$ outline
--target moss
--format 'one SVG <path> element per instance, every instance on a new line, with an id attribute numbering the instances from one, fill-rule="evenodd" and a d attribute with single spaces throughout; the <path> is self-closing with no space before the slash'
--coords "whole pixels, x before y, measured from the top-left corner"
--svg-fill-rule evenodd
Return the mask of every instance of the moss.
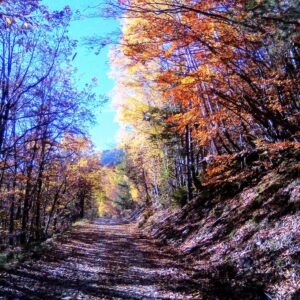
<path id="1" fill-rule="evenodd" d="M 258 224 L 262 221 L 263 217 L 258 215 L 254 215 L 252 219 L 253 223 Z"/>
<path id="2" fill-rule="evenodd" d="M 32 254 L 23 250 L 21 250 L 17 252 L 6 252 L 0 253 L 0 270 L 2 269 L 6 270 L 15 268 L 15 266 L 19 263 L 20 263 L 29 258 Z"/>
<path id="3" fill-rule="evenodd" d="M 276 268 L 280 271 L 284 270 L 285 268 L 283 260 L 280 258 L 276 258 L 275 263 Z"/>
<path id="4" fill-rule="evenodd" d="M 261 207 L 261 206 L 264 202 L 265 200 L 266 202 L 267 198 L 261 195 L 259 195 L 259 196 L 255 198 L 254 203 L 254 208 L 258 208 Z"/>
<path id="5" fill-rule="evenodd" d="M 7 253 L 3 252 L 4 253 L 0 253 L 0 267 L 3 267 L 8 261 Z"/>

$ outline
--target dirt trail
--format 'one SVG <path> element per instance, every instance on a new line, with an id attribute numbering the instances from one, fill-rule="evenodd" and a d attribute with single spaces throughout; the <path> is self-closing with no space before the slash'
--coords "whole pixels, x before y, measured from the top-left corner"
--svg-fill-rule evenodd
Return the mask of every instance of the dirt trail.
<path id="1" fill-rule="evenodd" d="M 197 282 L 192 280 L 194 271 L 188 267 L 180 264 L 172 253 L 165 253 L 163 247 L 159 247 L 154 241 L 145 237 L 131 224 L 125 224 L 118 220 L 100 219 L 92 224 L 80 225 L 64 238 L 60 238 L 55 244 L 54 249 L 37 260 L 24 263 L 14 270 L 0 274 L 0 299 L 68 299 L 72 300 L 79 299 L 203 299 L 217 299 L 203 294 L 208 287 L 207 278 L 201 278 L 200 283 L 197 275 Z"/>

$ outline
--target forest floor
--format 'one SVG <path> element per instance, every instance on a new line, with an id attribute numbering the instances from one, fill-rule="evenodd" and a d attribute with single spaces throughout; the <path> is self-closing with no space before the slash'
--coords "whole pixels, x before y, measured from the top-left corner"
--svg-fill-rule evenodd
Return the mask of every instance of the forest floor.
<path id="1" fill-rule="evenodd" d="M 170 250 L 166 252 L 156 241 L 146 237 L 132 224 L 128 224 L 117 219 L 98 219 L 94 223 L 86 224 L 81 224 L 75 227 L 68 233 L 52 241 L 51 250 L 6 271 L 0 272 L 0 299 L 93 299 L 217 299 L 209 294 L 212 290 L 210 286 L 209 279 L 204 276 L 201 281 L 197 275 L 197 281 L 192 280 L 194 272 L 193 267 L 182 264 Z"/>
<path id="2" fill-rule="evenodd" d="M 199 272 L 193 275 L 194 280 L 198 275 L 201 282 L 205 272 L 215 287 L 211 289 L 217 295 L 215 299 L 235 299 L 244 300 L 257 299 L 280 300 L 300 300 L 300 149 L 261 150 L 246 155 L 242 154 L 247 162 L 242 166 L 238 157 L 228 161 L 225 170 L 218 171 L 210 178 L 210 182 L 203 185 L 197 196 L 183 207 L 158 209 L 154 205 L 148 207 L 138 216 L 137 223 L 140 228 L 151 237 L 159 240 L 167 246 L 177 250 L 185 264 L 192 266 Z"/>
<path id="3" fill-rule="evenodd" d="M 35 250 L 21 262 L 7 266 L 5 271 L 0 272 L 0 300 L 9 299 L 60 299 L 64 300 L 89 299 L 179 299 L 216 300 L 300 300 L 299 284 L 300 222 L 300 150 L 290 149 L 274 152 L 262 151 L 247 156 L 247 166 L 241 166 L 239 157 L 235 158 L 225 170 L 211 177 L 211 183 L 203 186 L 197 197 L 183 207 L 161 209 L 147 206 L 130 217 L 136 221 L 130 223 L 117 219 L 99 219 L 92 223 L 79 223 L 67 232 L 43 243 L 39 251 Z"/>

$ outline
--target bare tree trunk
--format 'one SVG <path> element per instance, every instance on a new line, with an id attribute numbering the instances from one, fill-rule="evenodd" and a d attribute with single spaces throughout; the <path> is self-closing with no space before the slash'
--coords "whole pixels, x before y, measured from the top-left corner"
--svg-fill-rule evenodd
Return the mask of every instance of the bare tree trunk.
<path id="1" fill-rule="evenodd" d="M 186 126 L 185 131 L 185 143 L 186 161 L 186 183 L 187 195 L 188 201 L 191 201 L 192 199 L 192 184 L 191 167 L 190 150 L 191 148 L 190 131 L 188 126 Z"/>

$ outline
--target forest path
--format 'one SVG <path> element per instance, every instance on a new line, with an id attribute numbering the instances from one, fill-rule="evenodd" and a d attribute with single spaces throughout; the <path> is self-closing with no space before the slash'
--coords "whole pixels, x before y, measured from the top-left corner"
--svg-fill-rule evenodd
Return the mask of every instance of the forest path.
<path id="1" fill-rule="evenodd" d="M 54 249 L 36 260 L 32 260 L 24 263 L 14 270 L 0 274 L 0 299 L 68 299 L 72 300 L 79 299 L 202 299 L 198 284 L 192 280 L 194 271 L 178 262 L 172 253 L 165 253 L 163 248 L 152 240 L 142 235 L 134 225 L 111 219 L 98 219 L 94 223 L 80 225 L 74 228 L 70 233 L 56 241 Z M 204 277 L 202 283 L 207 281 Z"/>

